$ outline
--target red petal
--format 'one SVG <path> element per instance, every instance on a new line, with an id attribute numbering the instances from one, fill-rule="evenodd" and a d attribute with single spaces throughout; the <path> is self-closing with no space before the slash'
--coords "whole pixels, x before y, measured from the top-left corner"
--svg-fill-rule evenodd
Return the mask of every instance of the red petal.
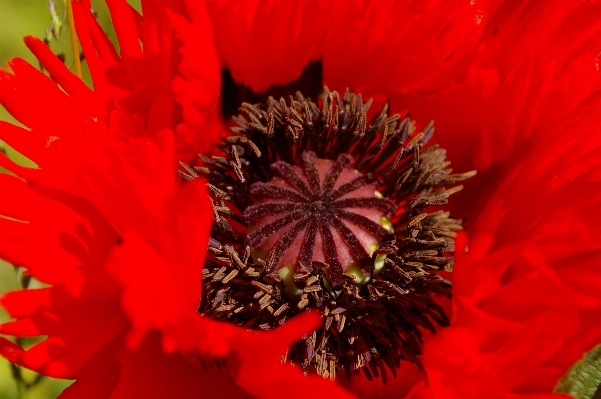
<path id="1" fill-rule="evenodd" d="M 209 1 L 207 7 L 213 26 L 217 50 L 222 68 L 230 68 L 235 80 L 249 86 L 256 91 L 266 90 L 270 85 L 286 83 L 297 78 L 303 68 L 310 60 L 320 58 L 315 48 L 323 36 L 335 9 L 333 2 L 314 1 L 308 2 L 272 2 L 250 1 L 229 2 Z"/>
<path id="2" fill-rule="evenodd" d="M 108 68 L 118 66 L 119 58 L 114 48 L 104 33 L 99 27 L 96 20 L 91 14 L 89 5 L 85 8 L 78 2 L 72 2 L 77 34 L 91 74 L 94 86 L 95 92 L 105 101 L 112 97 L 122 97 L 128 94 L 125 90 L 120 90 L 110 84 L 107 80 L 107 73 Z"/>
<path id="3" fill-rule="evenodd" d="M 120 381 L 110 395 L 113 399 L 129 398 L 161 399 L 171 397 L 183 399 L 201 397 L 216 398 L 220 397 L 235 398 L 252 398 L 248 394 L 237 386 L 226 372 L 208 371 L 194 367 L 179 354 L 166 355 L 160 349 L 160 338 L 158 334 L 152 333 L 142 343 L 139 348 L 132 352 L 122 350 L 118 358 L 121 365 Z"/>
<path id="4" fill-rule="evenodd" d="M 47 155 L 44 151 L 46 147 L 47 141 L 28 130 L 4 121 L 0 121 L 0 139 L 8 143 L 17 151 L 23 154 L 27 154 L 28 157 L 38 164 L 43 164 Z"/>
<path id="5" fill-rule="evenodd" d="M 182 57 L 178 67 L 179 75 L 174 78 L 171 86 L 177 103 L 182 107 L 182 116 L 185 123 L 177 125 L 177 152 L 181 155 L 179 159 L 190 159 L 195 156 L 197 151 L 204 153 L 209 151 L 221 132 L 221 122 L 219 113 L 220 79 L 219 63 L 213 43 L 213 37 L 207 12 L 203 2 L 190 2 L 188 6 L 190 22 L 182 15 L 169 13 L 170 21 L 182 43 L 179 49 Z"/>
<path id="6" fill-rule="evenodd" d="M 72 292 L 78 292 L 84 282 L 83 271 L 81 265 L 92 267 L 101 263 L 108 250 L 117 240 L 115 233 L 89 204 L 84 200 L 65 193 L 56 192 L 46 187 L 26 183 L 16 178 L 6 175 L 0 175 L 0 182 L 10 195 L 0 195 L 0 214 L 14 219 L 0 218 L 3 227 L 0 233 L 0 253 L 3 258 L 17 265 L 28 268 L 30 273 L 42 281 L 50 284 L 65 283 Z M 101 270 L 89 270 L 86 279 L 97 278 L 106 283 Z"/>
<path id="7" fill-rule="evenodd" d="M 282 365 L 280 359 L 290 345 L 303 335 L 314 330 L 321 320 L 315 314 L 305 314 L 296 317 L 289 321 L 283 326 L 269 332 L 249 332 L 245 334 L 240 334 L 232 343 L 235 352 L 228 360 L 232 360 L 234 364 L 230 366 L 238 384 L 248 392 L 260 398 L 271 399 L 281 398 L 283 394 L 288 398 L 294 399 L 313 398 L 333 398 L 348 399 L 355 398 L 355 396 L 334 383 L 319 376 L 313 375 L 304 376 L 300 368 L 289 364 Z"/>
<path id="8" fill-rule="evenodd" d="M 166 204 L 160 232 L 161 242 L 160 253 L 132 231 L 125 232 L 122 246 L 114 250 L 109 268 L 124 288 L 123 304 L 132 319 L 135 332 L 139 339 L 151 328 L 159 329 L 171 335 L 182 335 L 195 334 L 187 327 L 188 320 L 195 317 L 201 291 L 201 275 L 212 217 L 212 211 L 206 196 L 204 184 L 200 181 L 189 185 L 177 193 L 176 197 Z M 190 341 L 195 341 L 197 337 L 190 337 Z"/>
<path id="9" fill-rule="evenodd" d="M 14 363 L 18 363 L 19 359 L 23 352 L 23 350 L 20 346 L 13 343 L 9 341 L 4 338 L 0 337 L 0 355 L 10 361 Z"/>
<path id="10" fill-rule="evenodd" d="M 77 380 L 63 391 L 59 397 L 61 399 L 78 399 L 82 398 L 91 399 L 105 399 L 110 397 L 121 376 L 121 366 L 117 359 L 118 354 L 123 345 L 123 333 L 114 338 L 101 350 L 83 367 L 77 372 Z"/>
<path id="11" fill-rule="evenodd" d="M 19 360 L 20 364 L 44 374 L 60 378 L 75 378 L 79 370 L 118 334 L 122 332 L 125 326 L 125 320 L 118 307 L 114 293 L 105 292 L 107 287 L 91 287 L 83 290 L 81 294 L 75 296 L 69 293 L 60 285 L 52 288 L 18 291 L 4 295 L 1 300 L 2 306 L 14 317 L 19 317 L 18 321 L 0 326 L 0 332 L 20 337 L 45 335 L 49 337 L 20 354 Z"/>
<path id="12" fill-rule="evenodd" d="M 71 73 L 67 67 L 58 59 L 45 43 L 33 36 L 27 36 L 24 40 L 27 46 L 53 78 L 71 97 L 77 97 L 82 105 L 89 107 L 88 113 L 95 115 L 106 115 L 106 110 L 97 97 L 81 80 Z"/>
<path id="13" fill-rule="evenodd" d="M 320 49 L 324 65 L 324 80 L 331 89 L 343 90 L 346 86 L 367 96 L 378 94 L 385 96 L 414 89 L 427 90 L 444 86 L 460 76 L 468 66 L 484 26 L 475 16 L 483 14 L 479 1 L 475 6 L 467 1 L 389 1 L 375 3 L 367 1 L 348 7 L 343 0 L 337 3 L 323 45 Z M 403 105 L 393 102 L 395 109 Z"/>

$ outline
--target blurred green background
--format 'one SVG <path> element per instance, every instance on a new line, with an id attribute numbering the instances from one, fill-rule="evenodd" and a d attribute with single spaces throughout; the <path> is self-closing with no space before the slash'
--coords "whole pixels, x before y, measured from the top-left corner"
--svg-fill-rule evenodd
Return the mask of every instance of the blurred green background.
<path id="1" fill-rule="evenodd" d="M 58 26 L 53 19 L 49 0 L 0 0 L 0 59 L 2 68 L 8 68 L 6 62 L 14 57 L 20 57 L 38 67 L 40 65 L 24 44 L 22 38 L 27 35 L 33 35 L 43 39 L 47 34 L 47 29 Z M 18 386 L 13 377 L 13 369 L 7 361 L 0 357 L 0 399 L 55 399 L 72 381 L 57 380 L 49 378 L 43 378 L 31 387 Z M 55 37 L 50 40 L 50 47 L 57 54 L 65 54 L 65 64 L 73 71 L 73 59 L 64 0 L 53 1 L 56 19 L 62 24 Z M 0 294 L 12 290 L 18 289 L 20 283 L 15 268 L 11 265 L 0 260 Z M 117 45 L 108 10 L 102 0 L 92 0 L 92 7 L 97 13 L 97 18 L 113 42 Z M 18 163 L 31 165 L 30 161 L 14 151 L 0 140 L 0 150 Z M 32 382 L 36 380 L 37 375 L 27 370 L 19 369 L 25 381 Z M 0 105 L 0 119 L 18 123 Z M 82 65 L 85 82 L 91 86 L 91 80 L 84 61 Z M 0 307 L 0 324 L 9 320 L 5 312 Z M 140 7 L 139 0 L 129 1 L 138 11 Z M 11 195 L 5 192 L 0 187 L 0 195 Z M 23 344 L 30 345 L 35 341 L 32 340 Z M 35 281 L 30 284 L 36 285 Z"/>

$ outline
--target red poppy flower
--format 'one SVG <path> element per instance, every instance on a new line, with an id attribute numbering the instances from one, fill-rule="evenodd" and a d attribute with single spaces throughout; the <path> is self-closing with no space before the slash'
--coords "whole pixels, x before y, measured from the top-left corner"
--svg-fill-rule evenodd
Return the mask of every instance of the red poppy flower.
<path id="1" fill-rule="evenodd" d="M 15 336 L 48 336 L 28 351 L 0 338 L 0 353 L 16 363 L 53 377 L 78 379 L 61 397 L 267 397 L 410 397 L 415 398 L 550 397 L 560 375 L 601 338 L 595 322 L 601 314 L 600 288 L 599 191 L 601 138 L 594 133 L 601 118 L 598 48 L 600 6 L 595 2 L 416 1 L 375 3 L 313 2 L 308 4 L 281 2 L 185 2 L 143 1 L 143 16 L 136 13 L 123 1 L 107 0 L 121 49 L 118 55 L 89 12 L 89 2 L 74 3 L 77 32 L 95 83 L 92 91 L 70 73 L 39 39 L 27 38 L 25 42 L 51 75 L 52 80 L 22 60 L 14 59 L 0 76 L 0 101 L 26 128 L 1 123 L 0 137 L 36 162 L 40 168 L 27 169 L 0 158 L 13 175 L 0 175 L 6 193 L 0 199 L 0 255 L 52 287 L 6 293 L 0 302 L 15 320 L 0 327 L 0 333 Z M 425 339 L 422 372 L 412 363 L 403 361 L 398 378 L 385 384 L 358 376 L 336 384 L 279 361 L 289 345 L 321 325 L 315 313 L 297 316 L 269 332 L 252 331 L 197 315 L 203 268 L 213 212 L 202 182 L 183 183 L 176 175 L 176 161 L 191 162 L 197 151 L 208 155 L 229 124 L 219 117 L 231 92 L 220 91 L 227 78 L 239 99 L 257 92 L 276 92 L 308 71 L 306 65 L 319 65 L 325 85 L 342 92 L 347 86 L 380 104 L 389 99 L 392 109 L 409 112 L 419 123 L 436 120 L 436 141 L 446 148 L 457 169 L 479 171 L 450 205 L 453 214 L 464 218 L 470 241 L 468 254 L 459 250 L 453 278 L 452 325 Z M 465 248 L 465 235 L 455 245 Z"/>

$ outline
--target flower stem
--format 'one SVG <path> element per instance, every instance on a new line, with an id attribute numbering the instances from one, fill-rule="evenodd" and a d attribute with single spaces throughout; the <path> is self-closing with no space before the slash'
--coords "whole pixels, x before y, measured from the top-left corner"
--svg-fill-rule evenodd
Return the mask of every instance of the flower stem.
<path id="1" fill-rule="evenodd" d="M 76 74 L 81 80 L 82 76 L 82 72 L 79 53 L 79 49 L 77 41 L 77 37 L 74 20 L 72 4 L 72 0 L 67 0 L 66 2 L 69 28 L 71 40 L 72 50 L 74 59 L 74 63 L 76 71 Z"/>

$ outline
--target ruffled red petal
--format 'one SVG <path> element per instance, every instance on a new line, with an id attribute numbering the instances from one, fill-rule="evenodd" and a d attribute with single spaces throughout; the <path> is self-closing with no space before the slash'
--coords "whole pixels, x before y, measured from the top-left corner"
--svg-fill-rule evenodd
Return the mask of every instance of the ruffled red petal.
<path id="1" fill-rule="evenodd" d="M 257 91 L 265 91 L 270 85 L 286 83 L 297 78 L 302 68 L 311 60 L 322 60 L 325 83 L 332 89 L 343 90 L 347 86 L 366 95 L 389 95 L 394 92 L 416 89 L 424 90 L 442 87 L 461 76 L 471 60 L 484 26 L 482 20 L 485 14 L 480 4 L 476 5 L 466 1 L 435 1 L 416 1 L 354 2 L 350 7 L 346 1 L 330 2 L 228 2 L 208 1 L 208 8 L 214 28 L 215 41 L 222 68 L 231 68 L 233 78 Z"/>
<path id="2" fill-rule="evenodd" d="M 231 370 L 238 384 L 243 387 L 246 391 L 259 398 L 272 399 L 280 398 L 284 395 L 293 399 L 314 398 L 323 398 L 350 399 L 356 397 L 333 382 L 316 375 L 304 376 L 300 368 L 289 364 L 281 364 L 281 356 L 299 337 L 312 331 L 322 322 L 320 316 L 310 313 L 298 316 L 290 320 L 283 326 L 268 332 L 253 332 L 239 333 L 238 338 L 232 341 L 233 353 L 227 360 L 232 362 Z"/>
<path id="3" fill-rule="evenodd" d="M 0 256 L 14 264 L 25 267 L 41 281 L 50 284 L 64 284 L 70 292 L 77 295 L 87 280 L 96 279 L 98 283 L 106 285 L 107 291 L 113 285 L 107 277 L 102 275 L 99 267 L 108 250 L 117 240 L 118 236 L 89 203 L 81 198 L 40 185 L 30 184 L 10 175 L 0 174 L 0 183 L 11 195 L 0 195 L 0 225 Z M 82 270 L 80 265 L 89 265 L 90 270 Z M 30 248 L 38 248 L 34 252 Z M 49 264 L 48 259 L 53 259 Z"/>
<path id="4" fill-rule="evenodd" d="M 216 49 L 222 68 L 230 68 L 235 80 L 243 83 L 256 91 L 263 91 L 273 84 L 287 83 L 296 79 L 305 65 L 311 60 L 320 58 L 315 49 L 323 37 L 330 21 L 337 9 L 333 3 L 325 1 L 291 2 L 240 1 L 235 2 L 207 1 L 207 8 L 213 27 Z M 187 5 L 193 4 L 194 0 L 188 0 Z"/>
<path id="5" fill-rule="evenodd" d="M 213 43 L 213 37 L 207 12 L 202 2 L 190 2 L 186 7 L 187 12 L 176 13 L 171 11 L 168 15 L 175 32 L 175 36 L 181 40 L 182 44 L 179 50 L 181 54 L 181 60 L 178 65 L 179 74 L 173 80 L 171 86 L 175 100 L 181 107 L 182 118 L 185 123 L 181 123 L 176 126 L 176 140 L 178 152 L 190 152 L 190 149 L 198 149 L 198 153 L 208 153 L 219 136 L 222 128 L 218 102 L 221 88 L 219 63 Z"/>
<path id="6" fill-rule="evenodd" d="M 165 351 L 205 356 L 221 357 L 230 354 L 228 360 L 237 383 L 253 394 L 266 398 L 280 398 L 280 392 L 293 384 L 304 384 L 307 390 L 313 392 L 312 397 L 318 397 L 323 393 L 331 397 L 336 392 L 346 398 L 345 391 L 317 376 L 310 378 L 304 377 L 299 369 L 293 369 L 288 365 L 280 365 L 280 358 L 290 344 L 315 327 L 315 323 L 299 320 L 270 333 L 248 332 L 228 324 L 218 323 L 199 317 L 196 310 L 201 289 L 201 266 L 204 260 L 210 227 L 206 222 L 212 217 L 212 211 L 203 201 L 206 197 L 206 188 L 200 181 L 188 185 L 176 193 L 175 197 L 165 205 L 160 236 L 164 238 L 158 248 L 154 248 L 133 231 L 123 235 L 123 244 L 114 250 L 108 267 L 123 286 L 124 293 L 122 299 L 124 308 L 132 320 L 132 326 L 128 338 L 129 348 L 138 348 L 151 329 L 162 331 L 161 345 Z M 265 377 L 259 381 L 255 376 L 261 370 Z"/>
<path id="7" fill-rule="evenodd" d="M 375 3 L 367 1 L 360 2 L 353 7 L 346 7 L 343 1 L 338 2 L 323 43 L 319 50 L 323 58 L 325 83 L 331 88 L 340 90 L 350 87 L 366 96 L 391 96 L 395 93 L 417 90 L 422 92 L 447 86 L 463 74 L 473 57 L 485 24 L 483 23 L 487 2 L 449 1 L 418 1 L 400 2 L 393 0 Z M 397 110 L 404 105 L 395 101 L 391 104 Z"/>
<path id="8" fill-rule="evenodd" d="M 118 288 L 102 267 L 109 248 L 117 242 L 117 234 L 88 202 L 82 198 L 39 184 L 28 183 L 8 175 L 0 175 L 3 187 L 10 190 L 11 195 L 0 196 L 0 232 L 0 256 L 24 268 L 38 280 L 55 285 L 51 288 L 16 291 L 2 296 L 0 302 L 4 309 L 17 320 L 0 326 L 0 333 L 21 337 L 32 337 L 45 335 L 49 337 L 20 354 L 15 362 L 45 374 L 63 378 L 74 378 L 79 369 L 86 364 L 126 326 L 126 320 L 118 305 Z"/>
<path id="9" fill-rule="evenodd" d="M 6 359 L 14 363 L 18 363 L 19 359 L 22 354 L 23 350 L 19 345 L 13 343 L 2 337 L 0 337 L 0 355 Z"/>
<path id="10" fill-rule="evenodd" d="M 110 398 L 114 399 L 125 398 L 135 398 L 160 399 L 169 397 L 186 398 L 206 397 L 213 398 L 223 397 L 232 398 L 252 398 L 247 393 L 235 384 L 231 376 L 226 371 L 207 371 L 200 367 L 194 367 L 178 353 L 167 355 L 161 350 L 161 339 L 158 333 L 152 333 L 142 341 L 139 347 L 134 351 L 121 350 L 118 356 L 120 371 L 119 383 L 110 391 Z M 90 388 L 103 385 L 101 381 L 91 381 Z"/>
<path id="11" fill-rule="evenodd" d="M 118 361 L 117 357 L 123 346 L 123 333 L 114 338 L 83 367 L 77 372 L 77 380 L 63 391 L 59 397 L 61 399 L 79 399 L 83 397 L 93 399 L 103 399 L 110 398 L 115 388 L 121 377 L 122 371 L 122 366 Z"/>
<path id="12" fill-rule="evenodd" d="M 596 94 L 573 111 L 556 130 L 548 132 L 545 139 L 538 142 L 505 180 L 497 181 L 498 186 L 479 213 L 479 220 L 471 229 L 473 237 L 468 256 L 457 260 L 454 281 L 455 312 L 452 326 L 426 345 L 424 360 L 430 381 L 436 392 L 451 392 L 448 397 L 479 398 L 486 392 L 499 392 L 499 399 L 506 392 L 513 392 L 518 397 L 551 392 L 558 380 L 574 362 L 601 340 L 597 321 L 601 315 L 601 301 L 597 294 L 601 288 L 601 276 L 598 270 L 601 259 L 601 248 L 599 244 L 601 213 L 598 208 L 601 171 L 598 161 L 601 151 L 601 139 L 595 133 L 601 120 L 600 107 L 601 95 Z"/>
<path id="13" fill-rule="evenodd" d="M 133 320 L 132 345 L 136 345 L 150 329 L 159 329 L 175 340 L 174 334 L 195 334 L 199 332 L 180 328 L 198 317 L 195 312 L 197 307 L 201 290 L 202 271 L 210 227 L 207 221 L 212 219 L 212 211 L 206 200 L 206 187 L 201 181 L 187 186 L 176 193 L 175 197 L 167 203 L 161 213 L 157 235 L 161 237 L 159 246 L 151 241 L 145 241 L 141 233 L 134 230 L 128 230 L 123 233 L 123 244 L 113 250 L 108 267 L 118 281 L 124 286 L 123 305 Z M 197 341 L 197 336 L 189 336 L 185 341 L 192 342 Z"/>
<path id="14" fill-rule="evenodd" d="M 177 108 L 170 96 L 170 87 L 176 65 L 169 65 L 158 72 L 155 65 L 164 61 L 160 51 L 178 53 L 171 46 L 171 25 L 162 8 L 153 3 L 146 5 L 147 10 L 156 9 L 162 32 L 157 38 L 152 31 L 154 21 L 149 10 L 143 37 L 148 45 L 144 54 L 129 49 L 123 56 L 145 56 L 153 71 L 161 76 L 149 77 L 158 96 L 150 98 L 148 119 L 143 120 L 137 107 L 115 108 L 117 97 L 127 106 L 127 97 L 138 93 L 140 75 L 133 76 L 130 87 L 110 77 L 110 69 L 127 78 L 128 61 L 118 57 L 95 23 L 79 4 L 74 4 L 83 45 L 91 64 L 104 62 L 102 68 L 93 70 L 99 90 L 93 92 L 70 74 L 38 39 L 27 38 L 26 43 L 65 91 L 58 88 L 55 82 L 22 60 L 13 60 L 10 65 L 15 74 L 1 71 L 0 85 L 4 88 L 0 100 L 27 128 L 4 124 L 0 136 L 36 161 L 41 169 L 26 169 L 4 162 L 24 180 L 7 175 L 1 176 L 3 185 L 12 195 L 0 197 L 1 232 L 0 249 L 2 257 L 28 269 L 29 273 L 54 287 L 38 290 L 28 290 L 7 294 L 2 299 L 2 305 L 16 320 L 0 327 L 3 333 L 19 336 L 48 335 L 46 339 L 18 356 L 17 363 L 49 375 L 65 378 L 84 376 L 99 356 L 107 357 L 110 345 L 129 325 L 119 306 L 120 291 L 114 280 L 107 275 L 103 266 L 109 251 L 126 231 L 135 230 L 154 246 L 163 245 L 163 249 L 173 257 L 183 256 L 168 249 L 174 244 L 158 236 L 156 219 L 161 217 L 163 203 L 173 192 L 175 179 L 173 134 L 164 128 L 173 128 L 173 109 Z M 132 20 L 124 19 L 119 25 L 119 35 L 125 41 L 131 41 L 127 26 Z M 189 293 L 198 301 L 200 277 Z M 196 152 L 189 142 L 200 142 L 198 135 L 186 141 L 187 151 Z M 124 3 L 116 2 L 112 6 L 120 19 Z M 3 354 L 15 358 L 14 351 L 3 344 Z M 200 274 L 203 257 L 193 263 Z M 202 124 L 197 120 L 191 125 L 198 132 Z M 195 302 L 190 308 L 190 314 L 195 316 Z M 203 206 L 207 198 L 197 201 Z M 209 227 L 203 218 L 204 229 Z"/>
<path id="15" fill-rule="evenodd" d="M 580 103 L 601 87 L 601 76 L 598 71 L 599 54 L 596 48 L 601 33 L 594 23 L 601 15 L 600 7 L 592 2 L 569 2 L 553 3 L 542 1 L 523 3 L 506 1 L 491 9 L 485 8 L 484 31 L 474 58 L 459 78 L 448 82 L 448 87 L 437 90 L 393 94 L 392 103 L 410 111 L 412 116 L 423 123 L 433 118 L 437 128 L 436 141 L 449 150 L 449 155 L 457 169 L 478 169 L 478 175 L 471 186 L 488 193 L 489 183 L 496 184 L 500 170 L 507 171 L 520 162 L 533 145 L 546 138 L 548 132 L 555 129 L 562 119 Z M 481 7 L 477 1 L 474 7 Z"/>
<path id="16" fill-rule="evenodd" d="M 143 15 L 139 14 L 123 0 L 107 1 L 122 54 L 118 55 L 90 12 L 89 4 L 74 4 L 77 32 L 94 81 L 95 93 L 101 97 L 109 112 L 123 109 L 140 120 L 138 132 L 153 137 L 163 129 L 168 128 L 176 133 L 176 159 L 189 162 L 201 148 L 211 144 L 219 132 L 211 133 L 217 115 L 219 92 L 219 71 L 211 36 L 210 25 L 201 22 L 206 15 L 203 5 L 187 8 L 178 2 L 172 4 L 162 1 L 142 1 Z M 185 17 L 198 22 L 193 26 L 186 22 Z M 181 13 L 180 19 L 176 19 L 175 12 Z M 189 64 L 194 64 L 197 68 L 190 68 Z"/>

